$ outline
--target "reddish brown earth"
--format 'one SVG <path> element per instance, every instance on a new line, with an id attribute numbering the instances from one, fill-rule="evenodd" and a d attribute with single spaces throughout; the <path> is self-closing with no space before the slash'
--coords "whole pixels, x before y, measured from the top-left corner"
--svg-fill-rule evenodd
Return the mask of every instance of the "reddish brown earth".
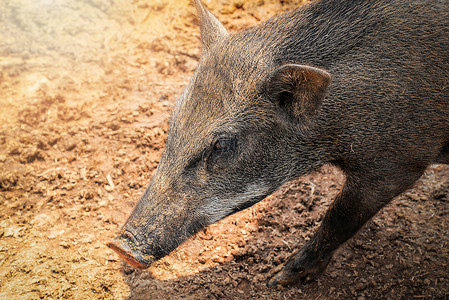
<path id="1" fill-rule="evenodd" d="M 203 299 L 207 298 L 270 299 L 339 299 L 346 298 L 369 299 L 449 299 L 449 166 L 433 166 L 413 189 L 393 201 L 362 229 L 357 236 L 340 249 L 324 274 L 310 285 L 269 289 L 264 285 L 277 267 L 316 230 L 324 212 L 342 185 L 343 177 L 339 171 L 328 167 L 289 184 L 257 205 L 206 228 L 170 255 L 147 270 L 141 271 L 124 264 L 105 244 L 115 236 L 149 182 L 164 147 L 170 112 L 177 97 L 193 72 L 199 57 L 199 30 L 194 24 L 193 9 L 183 0 L 162 1 L 38 0 L 14 0 L 0 2 L 0 299 Z M 205 2 L 231 32 L 242 29 L 299 5 L 304 1 L 253 0 L 213 0 Z"/>

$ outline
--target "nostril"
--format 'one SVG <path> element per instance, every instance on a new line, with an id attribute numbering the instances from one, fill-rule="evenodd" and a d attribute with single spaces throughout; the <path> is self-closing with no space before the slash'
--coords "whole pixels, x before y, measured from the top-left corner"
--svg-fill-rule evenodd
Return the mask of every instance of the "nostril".
<path id="1" fill-rule="evenodd" d="M 139 245 L 138 240 L 132 232 L 128 230 L 126 230 L 121 234 L 121 238 L 122 238 L 126 240 L 132 245 L 138 246 Z"/>

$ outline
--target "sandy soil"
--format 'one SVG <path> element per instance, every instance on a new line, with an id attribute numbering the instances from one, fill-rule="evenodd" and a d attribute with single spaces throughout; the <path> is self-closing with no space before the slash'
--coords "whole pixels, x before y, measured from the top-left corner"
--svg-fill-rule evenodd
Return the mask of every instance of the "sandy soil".
<path id="1" fill-rule="evenodd" d="M 338 170 L 328 167 L 289 184 L 262 202 L 203 230 L 170 255 L 145 271 L 137 270 L 121 262 L 116 254 L 105 245 L 118 231 L 149 182 L 156 167 L 165 142 L 170 111 L 197 64 L 199 56 L 199 30 L 195 25 L 192 8 L 183 0 L 158 1 L 126 0 L 13 0 L 0 2 L 0 299 L 202 299 L 209 298 L 250 299 L 342 299 L 346 298 L 369 299 L 449 299 L 449 166 L 433 166 L 413 189 L 392 202 L 364 227 L 357 236 L 340 249 L 324 274 L 310 285 L 269 289 L 265 285 L 274 268 L 286 260 L 291 252 L 309 238 L 319 224 L 323 214 L 340 188 L 344 178 Z M 299 5 L 304 1 L 250 0 L 218 0 L 205 2 L 231 32 L 242 29 Z"/>

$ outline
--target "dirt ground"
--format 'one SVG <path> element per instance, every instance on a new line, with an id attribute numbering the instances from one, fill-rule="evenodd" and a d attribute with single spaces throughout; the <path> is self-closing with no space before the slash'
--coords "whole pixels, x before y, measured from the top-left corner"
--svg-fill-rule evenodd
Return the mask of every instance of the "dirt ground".
<path id="1" fill-rule="evenodd" d="M 0 299 L 304 299 L 449 299 L 449 166 L 433 166 L 413 189 L 393 201 L 362 229 L 357 236 L 340 249 L 324 274 L 314 282 L 289 288 L 268 288 L 264 285 L 276 266 L 280 264 L 315 231 L 326 209 L 340 189 L 344 178 L 338 170 L 328 167 L 290 183 L 257 205 L 208 227 L 186 242 L 173 253 L 147 270 L 137 270 L 125 264 L 106 245 L 117 233 L 152 177 L 164 146 L 170 111 L 198 62 L 200 49 L 199 34 L 193 15 L 194 10 L 183 0 L 77 0 L 9 0 L 0 4 Z M 303 1 L 257 0 L 210 0 L 205 2 L 230 31 L 240 30 L 300 5 Z"/>

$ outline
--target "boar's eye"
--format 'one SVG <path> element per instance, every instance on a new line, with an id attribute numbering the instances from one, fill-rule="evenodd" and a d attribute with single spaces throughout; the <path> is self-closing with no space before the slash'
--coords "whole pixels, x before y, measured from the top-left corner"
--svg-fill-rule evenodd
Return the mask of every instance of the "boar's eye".
<path id="1" fill-rule="evenodd" d="M 213 173 L 222 173 L 222 171 L 228 167 L 229 159 L 232 158 L 236 148 L 236 139 L 228 137 L 224 137 L 216 139 L 209 151 L 209 154 L 205 160 L 206 162 L 207 170 Z"/>
<path id="2" fill-rule="evenodd" d="M 215 142 L 213 150 L 215 152 L 223 152 L 233 150 L 235 149 L 235 139 L 229 138 L 220 138 Z"/>

